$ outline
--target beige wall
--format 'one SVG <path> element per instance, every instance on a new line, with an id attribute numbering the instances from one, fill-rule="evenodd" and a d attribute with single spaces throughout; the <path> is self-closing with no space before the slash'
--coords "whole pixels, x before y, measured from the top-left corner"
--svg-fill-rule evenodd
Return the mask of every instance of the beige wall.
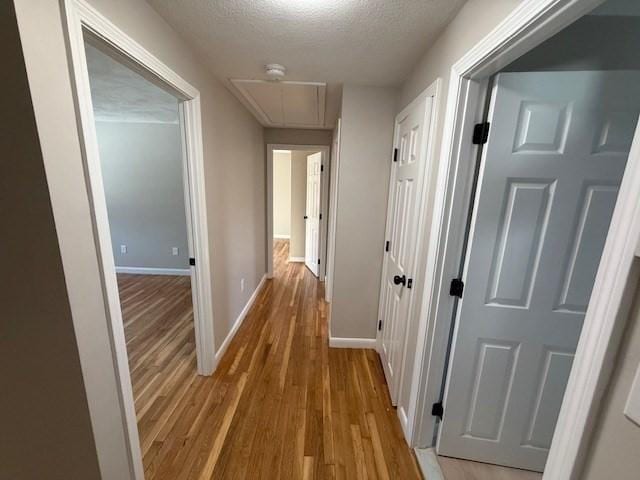
<path id="1" fill-rule="evenodd" d="M 291 197 L 292 183 L 291 168 L 291 151 L 279 151 L 273 153 L 273 230 L 275 238 L 289 238 L 291 231 L 291 212 L 292 208 Z"/>
<path id="2" fill-rule="evenodd" d="M 0 163 L 0 190 L 2 194 L 1 223 L 3 232 L 0 238 L 4 276 L 0 290 L 0 303 L 4 306 L 0 323 L 0 376 L 2 383 L 0 398 L 0 478 L 28 480 L 45 479 L 64 480 L 73 478 L 100 479 L 100 474 L 70 307 L 43 160 L 18 31 L 12 2 L 0 2 L 0 49 L 3 60 L 2 81 L 4 91 L 0 99 L 0 145 L 3 159 Z"/>
<path id="3" fill-rule="evenodd" d="M 53 211 L 83 373 L 89 395 L 88 399 L 103 478 L 123 480 L 129 478 L 124 439 L 122 412 L 119 406 L 111 346 L 108 341 L 107 322 L 84 173 L 59 2 L 47 0 L 16 0 L 18 20 Z M 215 319 L 216 345 L 221 344 L 264 273 L 266 265 L 265 173 L 263 128 L 217 80 L 204 68 L 204 64 L 150 6 L 141 0 L 89 0 L 98 10 L 201 92 L 206 195 L 207 200 L 213 284 L 215 289 L 212 293 Z M 73 431 L 66 443 L 73 444 L 73 440 L 87 442 L 80 431 Z M 246 291 L 240 292 L 240 278 L 246 279 Z M 82 475 L 65 478 L 92 478 Z"/>
<path id="4" fill-rule="evenodd" d="M 436 103 L 438 118 L 435 136 L 435 160 L 429 175 L 431 193 L 435 192 L 436 174 L 440 157 L 440 149 L 443 130 L 443 122 L 451 67 L 477 43 L 499 24 L 520 2 L 520 0 L 469 0 L 426 52 L 402 86 L 398 112 L 438 78 L 442 79 L 440 99 Z M 413 361 L 405 362 L 403 389 L 399 395 L 399 404 L 407 409 L 413 372 Z M 406 351 L 407 359 L 414 359 L 417 334 L 417 318 L 409 324 L 408 340 Z M 431 222 L 431 211 L 427 211 L 425 217 L 428 226 Z M 420 305 L 421 299 L 419 294 L 416 298 L 416 304 Z M 428 203 L 433 206 L 433 197 Z"/>
<path id="5" fill-rule="evenodd" d="M 640 427 L 624 416 L 623 411 L 636 371 L 640 364 L 640 290 L 635 293 L 635 302 L 631 311 L 621 347 L 619 351 L 607 390 L 602 400 L 601 407 L 595 426 L 581 479 L 588 480 L 613 479 L 618 480 L 637 480 L 640 470 Z"/>
<path id="6" fill-rule="evenodd" d="M 266 209 L 265 202 L 266 196 L 263 128 L 226 88 L 209 73 L 203 62 L 183 41 L 179 35 L 146 3 L 141 0 L 89 0 L 97 9 L 200 91 L 202 104 L 203 139 L 211 256 L 216 346 L 220 346 L 241 311 L 266 271 Z M 246 284 L 245 292 L 240 292 L 240 281 L 244 277 Z"/>
<path id="7" fill-rule="evenodd" d="M 343 89 L 342 117 L 337 215 L 334 277 L 331 313 L 331 333 L 332 337 L 374 339 L 376 334 L 377 317 L 385 223 L 394 120 L 396 111 L 397 93 L 396 89 L 345 85 Z"/>
<path id="8" fill-rule="evenodd" d="M 332 130 L 298 129 L 268 128 L 264 128 L 264 138 L 265 144 L 315 145 L 330 146 L 332 139 Z"/>

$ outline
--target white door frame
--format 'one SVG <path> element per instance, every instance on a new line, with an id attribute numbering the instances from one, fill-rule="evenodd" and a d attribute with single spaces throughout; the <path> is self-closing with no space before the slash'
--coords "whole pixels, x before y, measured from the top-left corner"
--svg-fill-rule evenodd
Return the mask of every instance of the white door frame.
<path id="1" fill-rule="evenodd" d="M 425 262 L 426 227 L 428 210 L 428 202 L 432 192 L 433 184 L 430 179 L 434 173 L 435 145 L 435 132 L 437 131 L 438 111 L 442 79 L 438 78 L 405 107 L 395 118 L 393 138 L 393 150 L 399 147 L 399 124 L 406 115 L 420 103 L 425 103 L 431 98 L 431 109 L 425 108 L 425 116 L 428 120 L 428 129 L 424 129 L 422 142 L 426 150 L 418 153 L 425 156 L 421 181 L 422 185 L 421 196 L 417 200 L 416 218 L 412 221 L 417 221 L 416 238 L 416 250 L 413 263 L 409 270 L 414 282 L 414 287 L 408 292 L 410 296 L 407 312 L 407 324 L 405 328 L 405 335 L 402 341 L 402 356 L 401 367 L 398 373 L 399 379 L 395 391 L 389 393 L 395 403 L 403 387 L 405 366 L 407 361 L 406 346 L 411 323 L 415 321 L 417 304 L 421 296 L 421 292 L 419 286 L 424 284 L 425 274 L 423 266 Z M 380 284 L 380 290 L 378 318 L 383 319 L 382 291 L 384 287 L 387 270 L 388 255 L 383 252 L 383 266 Z M 391 226 L 389 222 L 391 213 L 391 204 L 388 200 L 387 205 L 385 233 L 385 240 L 389 239 Z M 398 414 L 404 431 L 407 427 L 407 416 L 404 405 L 398 404 Z M 376 347 L 379 353 L 382 347 L 382 331 L 378 329 L 376 335 Z M 394 177 L 395 163 L 392 163 L 392 170 L 389 177 L 389 193 Z"/>
<path id="2" fill-rule="evenodd" d="M 329 171 L 328 169 L 330 146 L 313 145 L 273 144 L 267 144 L 266 186 L 267 222 L 266 234 L 267 258 L 267 278 L 273 278 L 273 176 L 273 150 L 290 150 L 314 152 L 321 152 L 323 171 L 321 177 L 321 201 L 320 199 L 322 218 L 320 221 L 320 259 L 319 280 L 324 282 L 326 267 L 327 223 Z"/>
<path id="3" fill-rule="evenodd" d="M 413 446 L 430 447 L 437 421 L 431 414 L 431 404 L 439 402 L 454 309 L 454 298 L 449 295 L 449 281 L 459 275 L 477 147 L 473 146 L 471 140 L 474 125 L 482 120 L 488 78 L 516 59 L 600 4 L 604 0 L 525 0 L 502 22 L 451 68 L 441 152 L 426 265 L 428 278 L 433 280 L 423 296 L 408 415 L 407 438 Z M 639 269 L 631 269 L 640 232 L 640 206 L 637 201 L 640 196 L 640 138 L 636 132 L 591 298 L 544 474 L 546 480 L 577 479 L 588 442 L 595 412 L 607 380 L 622 328 L 626 322 L 625 312 Z"/>
<path id="4" fill-rule="evenodd" d="M 325 301 L 331 304 L 333 289 L 333 278 L 335 262 L 335 239 L 337 220 L 336 207 L 338 203 L 338 188 L 340 157 L 340 142 L 341 118 L 338 118 L 336 127 L 333 133 L 333 139 L 330 164 L 328 169 L 329 179 L 329 202 L 328 221 L 327 244 L 327 258 L 325 272 Z M 328 321 L 330 325 L 330 315 L 328 315 Z"/>
<path id="5" fill-rule="evenodd" d="M 121 408 L 124 413 L 126 438 L 132 477 L 141 480 L 144 476 L 120 302 L 114 262 L 100 162 L 84 43 L 83 31 L 90 32 L 144 71 L 150 79 L 160 82 L 182 100 L 180 105 L 185 155 L 183 161 L 187 203 L 187 220 L 195 262 L 191 275 L 194 307 L 194 320 L 198 374 L 211 375 L 215 368 L 215 350 L 213 324 L 212 294 L 205 192 L 200 99 L 199 91 L 192 86 L 112 23 L 84 0 L 64 0 L 64 8 L 77 105 L 80 117 L 81 141 L 92 208 L 92 214 L 104 293 L 107 300 L 106 311 L 115 359 Z M 87 395 L 100 394 L 89 391 Z"/>

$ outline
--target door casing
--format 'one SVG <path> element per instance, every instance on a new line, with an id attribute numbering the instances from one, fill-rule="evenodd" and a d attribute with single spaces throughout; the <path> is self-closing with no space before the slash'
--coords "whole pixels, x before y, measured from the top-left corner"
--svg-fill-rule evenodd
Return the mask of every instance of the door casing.
<path id="1" fill-rule="evenodd" d="M 478 149 L 471 142 L 474 125 L 482 121 L 484 101 L 488 78 L 519 57 L 605 1 L 603 0 L 528 0 L 523 2 L 485 38 L 472 48 L 451 68 L 442 142 L 426 266 L 430 287 L 424 294 L 419 313 L 420 320 L 411 385 L 411 401 L 408 413 L 407 439 L 412 446 L 425 447 L 432 445 L 438 419 L 430 414 L 432 405 L 440 400 L 455 302 L 449 294 L 449 281 L 458 275 L 466 228 L 467 213 Z M 578 478 L 596 411 L 611 367 L 610 359 L 615 354 L 640 269 L 635 264 L 635 254 L 640 234 L 640 208 L 636 201 L 640 192 L 640 139 L 636 132 L 588 310 L 543 478 L 549 480 Z"/>
<path id="2" fill-rule="evenodd" d="M 324 167 L 321 177 L 321 197 L 320 201 L 322 217 L 320 221 L 320 259 L 319 280 L 324 282 L 327 262 L 327 224 L 329 202 L 328 200 L 329 178 L 331 174 L 329 170 L 330 154 L 330 146 L 322 145 L 267 144 L 266 169 L 266 220 L 267 218 L 266 240 L 267 278 L 273 278 L 273 273 L 274 269 L 273 264 L 273 150 L 285 150 L 308 151 L 309 153 L 318 152 L 322 152 L 322 164 Z"/>

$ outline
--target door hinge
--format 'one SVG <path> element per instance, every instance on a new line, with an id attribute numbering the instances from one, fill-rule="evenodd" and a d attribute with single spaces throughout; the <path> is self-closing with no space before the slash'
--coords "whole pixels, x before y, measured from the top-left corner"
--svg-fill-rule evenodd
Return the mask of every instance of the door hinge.
<path id="1" fill-rule="evenodd" d="M 482 145 L 487 143 L 489 133 L 490 123 L 488 122 L 482 122 L 484 123 L 479 123 L 474 126 L 473 137 L 472 143 L 475 145 Z"/>
<path id="2" fill-rule="evenodd" d="M 322 220 L 322 213 L 320 213 L 319 216 L 319 220 Z"/>
<path id="3" fill-rule="evenodd" d="M 432 405 L 432 412 L 431 410 L 432 415 L 438 417 L 441 421 L 443 416 L 444 411 L 442 402 L 437 402 Z"/>
<path id="4" fill-rule="evenodd" d="M 462 297 L 464 286 L 463 280 L 455 278 L 457 279 L 452 279 L 450 286 L 450 295 L 453 296 L 460 298 Z"/>
<path id="5" fill-rule="evenodd" d="M 390 241 L 386 241 L 385 246 L 385 252 L 388 252 L 390 248 Z"/>
<path id="6" fill-rule="evenodd" d="M 195 266 L 196 262 L 195 264 L 195 258 L 191 257 L 190 259 L 189 257 L 189 265 L 191 266 Z"/>
<path id="7" fill-rule="evenodd" d="M 378 331 L 381 331 L 382 329 L 383 321 L 380 319 L 378 323 Z"/>
<path id="8" fill-rule="evenodd" d="M 318 265 L 320 265 L 320 259 L 318 259 L 317 262 Z"/>
<path id="9" fill-rule="evenodd" d="M 324 165 L 321 165 L 321 172 L 325 171 L 324 170 Z"/>
<path id="10" fill-rule="evenodd" d="M 410 289 L 412 288 L 413 283 L 413 279 L 409 278 L 407 281 L 407 288 Z"/>
<path id="11" fill-rule="evenodd" d="M 394 148 L 393 161 L 396 162 L 398 161 L 398 149 L 396 148 Z"/>

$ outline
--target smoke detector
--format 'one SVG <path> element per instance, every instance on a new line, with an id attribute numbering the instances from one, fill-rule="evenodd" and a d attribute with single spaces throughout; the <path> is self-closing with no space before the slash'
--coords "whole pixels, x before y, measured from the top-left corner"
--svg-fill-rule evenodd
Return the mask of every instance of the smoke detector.
<path id="1" fill-rule="evenodd" d="M 265 66 L 265 71 L 268 78 L 272 81 L 276 81 L 280 80 L 284 77 L 286 72 L 286 68 L 279 64 L 269 64 Z"/>

